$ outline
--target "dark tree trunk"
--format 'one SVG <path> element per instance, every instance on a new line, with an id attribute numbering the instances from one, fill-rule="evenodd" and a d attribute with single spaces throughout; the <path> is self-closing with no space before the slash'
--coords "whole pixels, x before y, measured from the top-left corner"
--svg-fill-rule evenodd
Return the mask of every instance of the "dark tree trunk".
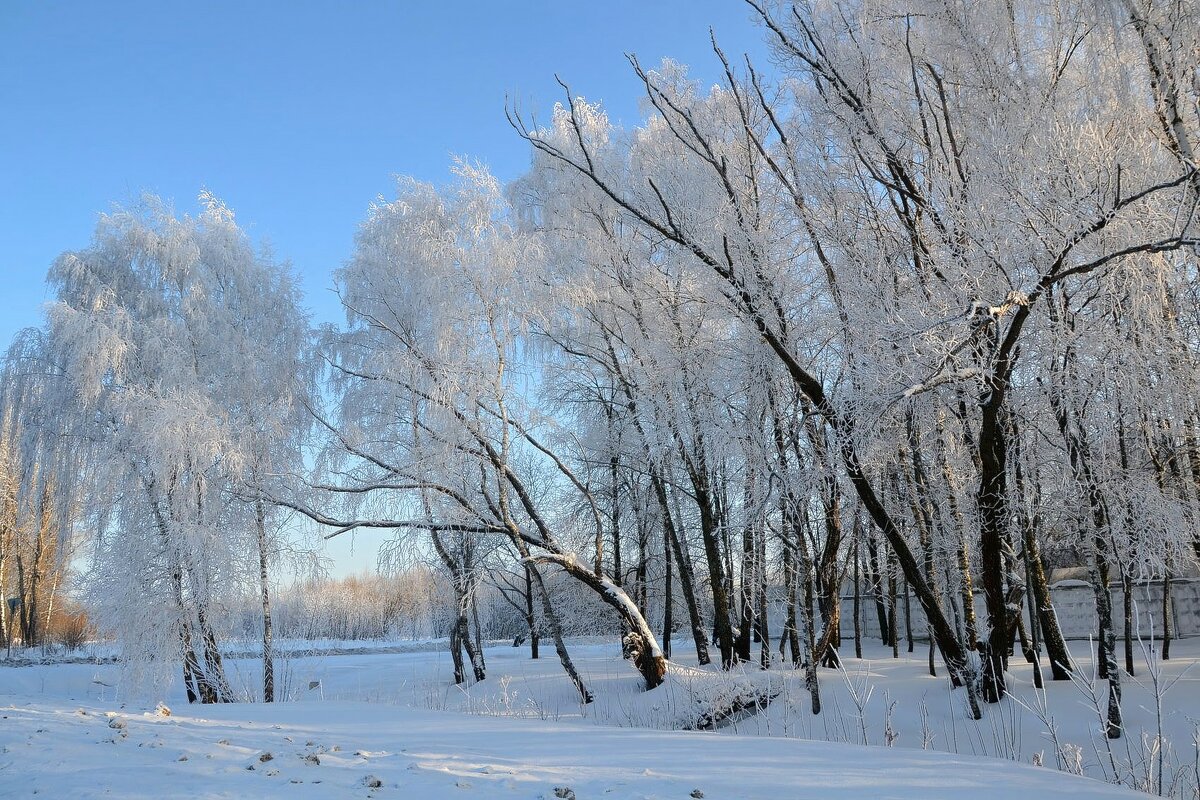
<path id="1" fill-rule="evenodd" d="M 449 638 L 449 647 L 453 664 L 453 677 L 455 685 L 461 685 L 467 680 L 462 651 L 462 618 L 456 614 L 454 621 L 451 626 Z"/>
<path id="2" fill-rule="evenodd" d="M 1040 689 L 1044 688 L 1044 683 L 1040 661 L 1041 647 L 1040 643 L 1037 607 L 1032 580 L 1030 576 L 1031 570 L 1031 555 L 1027 548 L 1025 561 L 1026 569 L 1026 603 L 1029 615 L 1029 627 L 1031 638 L 1031 646 L 1028 659 L 1034 668 L 1033 675 L 1035 688 Z"/>
<path id="3" fill-rule="evenodd" d="M 526 563 L 524 567 L 525 581 L 525 617 L 529 633 L 530 649 L 530 657 L 535 660 L 539 658 L 539 631 L 536 621 L 533 604 L 533 590 L 531 572 L 532 567 Z"/>
<path id="4" fill-rule="evenodd" d="M 196 614 L 202 641 L 204 666 L 200 676 L 202 702 L 215 703 L 232 702 L 233 697 L 224 672 L 222 659 L 214 631 L 208 621 L 203 603 L 197 605 Z"/>
<path id="5" fill-rule="evenodd" d="M 1002 403 L 1005 387 L 993 386 L 988 401 L 983 403 L 979 439 L 981 466 L 977 506 L 979 510 L 981 574 L 990 631 L 987 641 L 982 643 L 981 659 L 983 664 L 982 686 L 984 699 L 991 703 L 999 702 L 1006 693 L 1004 658 L 1008 645 L 1011 621 L 1007 612 L 1004 568 L 1002 547 L 1007 533 L 1007 449 Z"/>
<path id="6" fill-rule="evenodd" d="M 664 602 L 662 643 L 663 657 L 669 661 L 672 653 L 671 641 L 673 625 L 673 561 L 671 549 L 671 538 L 668 526 L 664 521 L 663 532 L 664 593 Z M 667 512 L 665 507 L 662 511 L 665 516 Z"/>
<path id="7" fill-rule="evenodd" d="M 583 680 L 572 660 L 566 647 L 563 637 L 560 619 L 551 602 L 541 574 L 534 566 L 530 565 L 532 576 L 542 607 L 544 617 L 562 667 L 577 690 L 583 703 L 588 704 L 594 701 L 594 696 Z"/>
<path id="8" fill-rule="evenodd" d="M 904 606 L 906 635 L 907 653 L 914 653 L 914 636 L 913 632 L 909 586 L 905 580 L 904 591 Z"/>
<path id="9" fill-rule="evenodd" d="M 784 542 L 782 549 L 783 559 L 783 568 L 786 596 L 786 605 L 784 627 L 780 641 L 780 655 L 784 656 L 785 646 L 791 650 L 787 658 L 794 668 L 801 663 L 801 651 L 798 634 L 797 615 L 797 578 L 791 540 L 790 539 L 792 527 L 787 521 L 787 511 L 785 507 L 781 523 Z"/>
<path id="10" fill-rule="evenodd" d="M 610 501 L 611 537 L 613 560 L 613 581 L 619 586 L 623 586 L 623 571 L 620 526 L 619 469 L 619 458 L 615 453 L 610 460 Z"/>
<path id="11" fill-rule="evenodd" d="M 657 469 L 652 466 L 650 470 L 650 479 L 661 510 L 665 532 L 679 568 L 679 579 L 684 598 L 697 656 L 698 664 L 702 666 L 710 663 L 707 637 L 696 597 L 694 571 L 690 555 L 683 547 L 670 506 L 665 484 Z"/>
<path id="12" fill-rule="evenodd" d="M 764 670 L 771 666 L 770 644 L 770 633 L 768 623 L 768 614 L 769 610 L 767 592 L 766 557 L 765 531 L 760 529 L 757 536 L 756 547 L 757 622 L 756 627 L 760 644 L 760 665 Z"/>
<path id="13" fill-rule="evenodd" d="M 886 603 L 883 576 L 877 546 L 872 535 L 868 535 L 867 542 L 869 578 L 875 605 L 880 633 L 881 643 L 886 646 L 891 643 L 891 628 Z"/>
<path id="14" fill-rule="evenodd" d="M 1038 630 L 1040 629 L 1051 668 L 1053 681 L 1070 679 L 1071 662 L 1068 650 L 1052 605 L 1052 599 L 1039 544 L 1040 515 L 1036 512 L 1023 516 L 1023 540 L 1025 555 L 1027 582 L 1031 611 L 1036 608 L 1036 621 L 1030 621 L 1034 642 L 1038 641 Z M 1021 452 L 1021 439 L 1015 418 L 1010 418 L 1010 424 L 1013 434 L 1014 456 L 1014 481 L 1018 492 L 1023 498 L 1025 491 Z M 1036 508 L 1039 504 L 1038 488 L 1035 483 L 1030 489 L 1034 494 L 1032 507 Z M 1040 682 L 1040 674 L 1034 679 Z"/>
<path id="15" fill-rule="evenodd" d="M 754 622 L 754 565 L 755 551 L 751 527 L 747 524 L 743 527 L 742 538 L 741 578 L 739 589 L 739 624 L 735 644 L 735 659 L 740 662 L 748 662 L 751 657 L 751 647 Z"/>
<path id="16" fill-rule="evenodd" d="M 548 554 L 533 557 L 533 561 L 553 564 L 593 589 L 601 599 L 618 613 L 628 630 L 623 641 L 623 651 L 643 676 L 646 690 L 650 690 L 662 684 L 667 670 L 667 662 L 643 618 L 630 608 L 631 601 L 626 594 L 623 598 L 619 588 L 606 579 L 581 566 L 572 557 L 555 554 Z M 560 646 L 560 657 L 566 656 L 565 646 L 561 646 L 561 632 L 556 617 L 551 621 L 551 630 L 555 635 L 556 646 Z M 577 686 L 582 686 L 582 681 L 571 663 L 569 673 L 577 682 Z M 593 702 L 589 691 L 583 702 Z M 535 570 L 535 579 L 540 579 L 540 574 Z M 553 611 L 547 607 L 548 616 Z M 570 663 L 568 658 L 564 666 Z"/>
<path id="17" fill-rule="evenodd" d="M 721 655 L 721 668 L 728 669 L 734 664 L 734 639 L 730 619 L 730 609 L 726 575 L 722 559 L 720 536 L 714 512 L 711 495 L 707 486 L 707 479 L 693 472 L 693 485 L 699 512 L 701 532 L 710 579 L 710 584 L 713 600 L 714 622 L 714 637 Z"/>
<path id="18" fill-rule="evenodd" d="M 1134 649 L 1133 644 L 1134 637 L 1133 630 L 1133 582 L 1128 572 L 1123 570 L 1122 575 L 1123 605 L 1123 630 L 1125 669 L 1127 674 L 1131 677 L 1135 676 Z"/>
<path id="19" fill-rule="evenodd" d="M 1171 580 L 1170 566 L 1168 562 L 1168 569 L 1164 572 L 1163 583 L 1161 616 L 1162 614 L 1162 660 L 1170 660 L 1170 646 L 1173 634 L 1173 618 Z"/>
<path id="20" fill-rule="evenodd" d="M 897 586 L 897 572 L 894 555 L 889 547 L 887 554 L 888 582 L 888 603 L 890 644 L 894 658 L 899 658 L 899 642 L 897 618 L 897 601 L 898 597 Z"/>
<path id="21" fill-rule="evenodd" d="M 855 655 L 856 659 L 862 659 L 860 580 L 860 539 L 861 535 L 857 513 L 855 519 L 855 526 L 853 556 L 853 622 L 855 649 Z"/>
<path id="22" fill-rule="evenodd" d="M 1111 517 L 1102 492 L 1091 470 L 1088 445 L 1083 431 L 1077 427 L 1073 428 L 1063 400 L 1055 391 L 1051 391 L 1049 397 L 1056 421 L 1063 439 L 1074 476 L 1085 492 L 1091 513 L 1093 526 L 1091 576 L 1099 625 L 1098 660 L 1098 672 L 1109 684 L 1106 735 L 1111 739 L 1121 738 L 1122 729 L 1120 669 L 1116 659 L 1115 636 L 1113 628 L 1110 590 L 1108 537 L 1111 533 L 1110 524 Z"/>

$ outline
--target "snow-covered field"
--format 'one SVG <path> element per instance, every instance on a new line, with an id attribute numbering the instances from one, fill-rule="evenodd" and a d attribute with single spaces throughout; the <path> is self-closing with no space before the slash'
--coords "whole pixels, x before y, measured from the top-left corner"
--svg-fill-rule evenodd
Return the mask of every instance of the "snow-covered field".
<path id="1" fill-rule="evenodd" d="M 0 668 L 0 797 L 374 797 L 653 798 L 1082 797 L 1138 796 L 1123 789 L 1054 770 L 1059 761 L 1099 778 L 1116 770 L 1155 789 L 1158 761 L 1152 750 L 1160 719 L 1144 662 L 1137 682 L 1128 682 L 1125 706 L 1129 735 L 1109 754 L 1085 687 L 1051 682 L 1044 696 L 1032 691 L 1025 662 L 1013 661 L 1015 697 L 976 723 L 964 718 L 962 692 L 948 692 L 945 679 L 928 677 L 922 651 L 893 661 L 888 650 L 871 649 L 870 660 L 847 659 L 844 675 L 823 670 L 824 713 L 812 716 L 800 674 L 787 670 L 749 671 L 728 677 L 678 664 L 666 686 L 650 694 L 638 690 L 638 678 L 611 643 L 576 642 L 571 650 L 598 700 L 582 707 L 549 648 L 533 662 L 525 648 L 488 647 L 489 678 L 465 690 L 451 685 L 449 656 L 435 644 L 396 643 L 371 654 L 330 643 L 326 654 L 287 658 L 279 666 L 287 703 L 188 707 L 178 685 L 164 699 L 171 715 L 157 713 L 153 704 L 121 696 L 117 664 L 61 663 Z M 1191 797 L 1197 757 L 1195 735 L 1200 709 L 1200 672 L 1188 669 L 1200 655 L 1200 640 L 1183 640 L 1173 646 L 1175 658 L 1163 665 L 1161 683 L 1173 683 L 1163 700 L 1164 792 L 1178 779 L 1176 796 Z M 778 693 L 769 707 L 713 733 L 680 731 L 718 697 L 749 689 Z M 249 660 L 231 662 L 244 686 L 254 685 L 258 664 Z M 1073 643 L 1083 671 L 1090 669 L 1085 643 Z"/>

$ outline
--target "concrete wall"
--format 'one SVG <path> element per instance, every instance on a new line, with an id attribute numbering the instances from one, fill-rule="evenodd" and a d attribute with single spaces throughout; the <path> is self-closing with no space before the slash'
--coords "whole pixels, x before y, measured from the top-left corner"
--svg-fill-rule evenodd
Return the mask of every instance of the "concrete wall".
<path id="1" fill-rule="evenodd" d="M 1064 636 L 1068 639 L 1096 639 L 1098 624 L 1095 611 L 1094 591 L 1086 582 L 1069 580 L 1054 584 L 1051 589 L 1053 605 Z M 1172 632 L 1174 637 L 1200 636 L 1200 578 L 1172 579 Z M 1133 630 L 1144 639 L 1157 638 L 1161 635 L 1162 584 L 1162 580 L 1134 585 L 1133 596 L 1135 617 Z M 864 638 L 879 638 L 880 634 L 874 598 L 865 592 L 861 597 L 861 625 Z M 785 613 L 785 601 L 773 592 L 769 621 L 772 638 L 782 632 Z M 1122 634 L 1124 593 L 1118 587 L 1109 592 L 1113 603 L 1114 627 L 1119 639 Z M 853 637 L 853 597 L 849 595 L 842 598 L 842 629 L 844 637 Z M 915 597 L 909 599 L 913 615 L 914 639 L 926 639 L 925 621 Z M 897 616 L 901 641 L 905 634 L 904 599 L 901 595 L 897 600 Z M 983 624 L 987 617 L 982 595 L 977 593 L 975 597 L 977 619 Z M 1025 619 L 1028 625 L 1027 609 Z"/>

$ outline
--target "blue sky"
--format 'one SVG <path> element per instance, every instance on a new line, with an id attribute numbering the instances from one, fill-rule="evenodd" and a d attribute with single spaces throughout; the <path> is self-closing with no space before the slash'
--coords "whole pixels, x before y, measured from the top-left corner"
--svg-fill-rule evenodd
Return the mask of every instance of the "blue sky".
<path id="1" fill-rule="evenodd" d="M 740 0 L 609 0 L 591 3 L 557 2 L 232 2 L 216 0 L 201 3 L 0 0 L 0 342 L 6 343 L 18 328 L 39 323 L 47 268 L 58 253 L 87 246 L 98 213 L 150 191 L 172 199 L 178 211 L 193 212 L 198 191 L 207 187 L 232 207 L 247 230 L 297 267 L 316 321 L 340 320 L 329 274 L 349 256 L 354 232 L 374 197 L 392 195 L 396 174 L 443 183 L 453 154 L 478 158 L 504 180 L 516 177 L 528 163 L 528 151 L 503 117 L 506 95 L 544 119 L 561 94 L 555 72 L 570 84 L 575 94 L 604 101 L 612 118 L 631 124 L 639 119 L 639 83 L 622 55 L 632 51 L 648 66 L 667 56 L 692 66 L 692 75 L 712 83 L 720 74 L 707 37 L 710 25 L 731 58 L 747 52 L 763 68 L 769 62 L 761 32 Z"/>

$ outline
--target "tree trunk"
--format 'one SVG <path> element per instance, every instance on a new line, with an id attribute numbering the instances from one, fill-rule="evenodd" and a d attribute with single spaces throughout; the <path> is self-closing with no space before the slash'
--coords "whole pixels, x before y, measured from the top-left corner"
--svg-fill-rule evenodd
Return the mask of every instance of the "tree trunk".
<path id="1" fill-rule="evenodd" d="M 1030 662 L 1033 666 L 1034 687 L 1040 689 L 1044 688 L 1044 682 L 1040 662 L 1041 647 L 1040 643 L 1038 613 L 1031 573 L 1031 556 L 1027 545 L 1025 562 L 1026 568 L 1026 603 L 1029 615 L 1029 627 L 1031 639 L 1031 647 L 1029 655 Z"/>
<path id="2" fill-rule="evenodd" d="M 739 624 L 735 644 L 735 657 L 738 662 L 749 662 L 751 655 L 752 629 L 754 625 L 754 587 L 755 581 L 754 570 L 755 549 L 751 527 L 748 522 L 742 529 L 741 578 L 739 588 Z M 751 500 L 751 491 L 747 488 L 744 499 L 744 506 L 749 507 Z"/>
<path id="3" fill-rule="evenodd" d="M 1168 563 L 1163 579 L 1162 602 L 1162 645 L 1161 651 L 1163 661 L 1170 659 L 1170 648 L 1173 632 L 1173 618 L 1170 564 Z"/>
<path id="4" fill-rule="evenodd" d="M 890 644 L 892 650 L 893 658 L 899 658 L 899 642 L 897 618 L 897 601 L 898 597 L 897 586 L 897 572 L 894 555 L 888 547 L 887 558 L 888 580 L 888 601 Z"/>
<path id="5" fill-rule="evenodd" d="M 620 587 L 623 583 L 623 568 L 620 530 L 619 459 L 615 452 L 610 459 L 610 501 L 611 537 L 613 557 L 613 581 Z M 602 574 L 601 563 L 601 554 L 598 550 L 597 557 L 597 574 Z"/>
<path id="6" fill-rule="evenodd" d="M 1051 594 L 1040 551 L 1036 528 L 1032 525 L 1025 530 L 1025 549 L 1029 587 L 1037 612 L 1037 627 L 1041 630 L 1054 681 L 1070 679 L 1071 669 L 1070 655 L 1053 607 Z"/>
<path id="7" fill-rule="evenodd" d="M 1123 630 L 1125 669 L 1130 678 L 1135 676 L 1134 650 L 1133 643 L 1133 582 L 1127 570 L 1122 570 L 1123 610 Z"/>
<path id="8" fill-rule="evenodd" d="M 869 575 L 868 579 L 871 585 L 880 633 L 881 645 L 889 645 L 891 641 L 890 622 L 886 605 L 884 584 L 881 565 L 878 553 L 878 548 L 872 535 L 868 534 L 867 541 Z"/>
<path id="9" fill-rule="evenodd" d="M 1109 689 L 1106 734 L 1110 739 L 1120 738 L 1122 734 L 1120 669 L 1116 659 L 1115 638 L 1112 622 L 1109 570 L 1109 549 L 1106 537 L 1110 534 L 1110 516 L 1103 494 L 1092 473 L 1089 462 L 1089 448 L 1083 431 L 1078 428 L 1073 429 L 1063 399 L 1053 390 L 1049 395 L 1055 418 L 1066 447 L 1069 461 L 1075 478 L 1085 492 L 1091 512 L 1093 526 L 1091 576 L 1099 626 L 1099 637 L 1097 657 L 1101 677 L 1109 681 Z"/>
<path id="10" fill-rule="evenodd" d="M 811 559 L 808 554 L 803 531 L 797 530 L 797 542 L 801 545 L 799 564 L 803 594 L 802 615 L 805 631 L 806 652 L 803 661 L 805 673 L 805 684 L 810 696 L 811 711 L 815 715 L 819 715 L 822 709 L 818 673 L 817 674 L 818 659 L 816 655 L 817 645 L 815 631 L 814 596 Z"/>
<path id="11" fill-rule="evenodd" d="M 791 527 L 787 522 L 787 512 L 785 507 L 781 523 L 784 542 L 782 547 L 784 580 L 786 589 L 786 605 L 784 627 L 780 640 L 780 653 L 783 657 L 785 646 L 790 649 L 788 659 L 794 668 L 801 664 L 801 651 L 799 641 L 797 619 L 797 578 L 791 541 L 788 538 Z"/>
<path id="12" fill-rule="evenodd" d="M 550 601 L 542 576 L 533 564 L 529 564 L 532 575 L 542 606 L 544 616 L 561 665 L 576 688 L 584 705 L 594 701 L 594 696 L 583 680 L 572 660 L 564 642 L 559 618 Z M 582 571 L 597 580 L 607 580 L 596 576 L 586 570 Z"/>
<path id="13" fill-rule="evenodd" d="M 946 452 L 946 446 L 942 418 L 940 413 L 936 420 L 936 431 L 935 452 L 940 470 L 946 486 L 948 503 L 955 529 L 953 538 L 958 544 L 956 550 L 958 579 L 957 584 L 963 619 L 963 633 L 965 646 L 969 649 L 974 649 L 977 639 L 977 625 L 974 606 L 974 594 L 970 564 L 970 556 L 966 539 L 967 525 L 958 500 L 954 484 L 953 475 Z M 974 439 L 968 433 L 964 433 L 964 438 L 969 442 Z"/>
<path id="14" fill-rule="evenodd" d="M 697 656 L 698 664 L 702 666 L 710 663 L 707 637 L 696 597 L 694 571 L 690 555 L 682 545 L 669 502 L 664 481 L 653 465 L 650 470 L 650 479 L 661 509 L 665 532 L 679 568 L 679 579 L 684 598 Z"/>
<path id="15" fill-rule="evenodd" d="M 855 651 L 855 657 L 861 661 L 862 657 L 860 594 L 860 534 L 858 517 L 856 513 L 855 518 L 855 526 L 853 556 L 853 620 Z"/>
<path id="16" fill-rule="evenodd" d="M 669 661 L 671 657 L 671 642 L 673 623 L 673 560 L 671 550 L 671 539 L 668 527 L 664 524 L 663 531 L 664 590 L 662 648 L 664 658 Z M 662 509 L 663 514 L 667 513 L 666 509 Z"/>
<path id="17" fill-rule="evenodd" d="M 530 565 L 524 564 L 525 580 L 525 599 L 526 603 L 525 612 L 526 621 L 529 632 L 530 646 L 530 657 L 535 660 L 539 658 L 539 633 L 533 606 L 533 590 Z"/>
<path id="18" fill-rule="evenodd" d="M 263 701 L 267 703 L 274 702 L 273 635 L 268 573 L 268 544 L 266 530 L 266 515 L 263 503 L 260 499 L 256 504 L 256 529 L 259 560 L 259 571 L 261 598 L 261 604 L 263 615 L 262 642 Z"/>
<path id="19" fill-rule="evenodd" d="M 614 608 L 628 628 L 624 649 L 645 680 L 645 688 L 649 690 L 661 685 L 667 670 L 667 662 L 653 633 L 634 603 L 625 591 L 603 576 L 599 576 L 581 567 L 572 556 L 557 554 L 544 554 L 531 557 L 531 562 L 557 565 L 573 577 L 590 586 L 604 602 Z M 558 627 L 556 619 L 551 626 L 552 633 Z M 590 691 L 584 701 L 591 702 Z M 561 639 L 561 631 L 556 638 L 556 645 Z M 535 577 L 540 580 L 540 574 L 535 571 Z"/>
<path id="20" fill-rule="evenodd" d="M 910 596 L 911 596 L 907 581 L 905 581 L 904 588 L 904 607 L 906 635 L 907 653 L 914 653 L 914 636 L 913 632 L 911 608 Z"/>
<path id="21" fill-rule="evenodd" d="M 721 655 L 721 667 L 728 670 L 734 664 L 734 641 L 730 618 L 729 599 L 720 545 L 719 533 L 714 516 L 712 502 L 706 480 L 693 473 L 693 482 L 699 514 L 701 531 L 710 578 L 710 586 L 713 599 L 714 621 L 714 637 Z"/>
<path id="22" fill-rule="evenodd" d="M 759 529 L 756 542 L 757 612 L 757 623 L 756 627 L 760 644 L 760 665 L 763 669 L 767 669 L 771 666 L 770 643 L 770 633 L 768 623 L 768 604 L 767 591 L 765 530 Z"/>
<path id="23" fill-rule="evenodd" d="M 992 386 L 989 400 L 982 405 L 982 415 L 978 441 L 981 459 L 980 483 L 976 501 L 979 513 L 981 573 L 990 630 L 987 641 L 982 643 L 981 657 L 983 665 L 982 685 L 984 698 L 989 703 L 999 702 L 1006 693 L 1004 658 L 1008 645 L 1011 621 L 1007 611 L 1003 547 L 1007 532 L 1008 515 L 1007 500 L 1007 448 L 1002 400 L 1005 387 Z"/>
<path id="24" fill-rule="evenodd" d="M 453 668 L 453 678 L 455 685 L 462 685 L 466 680 L 466 672 L 463 658 L 462 625 L 462 617 L 456 612 L 455 618 L 450 630 L 449 641 L 449 647 L 452 658 Z M 456 599 L 456 608 L 458 604 Z"/>
<path id="25" fill-rule="evenodd" d="M 202 680 L 209 688 L 212 698 L 207 702 L 220 703 L 232 702 L 234 698 L 225 675 L 222 658 L 213 628 L 208 620 L 204 604 L 198 601 L 196 611 L 197 619 L 202 638 L 204 665 Z"/>
<path id="26" fill-rule="evenodd" d="M 172 572 L 172 584 L 173 590 L 172 597 L 174 601 L 180 642 L 184 683 L 189 703 L 195 703 L 200 698 L 198 677 L 199 666 L 191 638 L 190 627 L 185 610 L 182 592 L 182 568 L 176 567 Z"/>
<path id="27" fill-rule="evenodd" d="M 1101 535 L 1097 534 L 1095 538 L 1093 576 L 1093 582 L 1100 633 L 1100 637 L 1098 657 L 1104 666 L 1104 671 L 1109 683 L 1109 695 L 1106 725 L 1106 736 L 1111 739 L 1121 738 L 1122 732 L 1122 720 L 1120 704 L 1121 696 L 1120 670 L 1116 658 L 1115 637 L 1112 622 L 1109 570 L 1105 554 L 1106 547 Z"/>

